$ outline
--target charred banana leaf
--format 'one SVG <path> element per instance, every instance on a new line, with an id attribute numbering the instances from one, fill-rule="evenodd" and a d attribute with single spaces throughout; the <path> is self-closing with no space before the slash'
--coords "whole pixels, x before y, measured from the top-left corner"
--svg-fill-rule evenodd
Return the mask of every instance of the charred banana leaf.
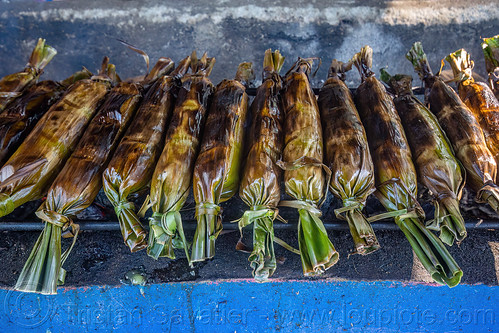
<path id="1" fill-rule="evenodd" d="M 483 39 L 482 47 L 485 59 L 486 71 L 487 69 L 489 80 L 489 84 L 495 95 L 498 100 L 499 98 L 499 35 L 492 37 Z"/>
<path id="2" fill-rule="evenodd" d="M 79 229 L 78 225 L 73 222 L 72 218 L 91 204 L 97 195 L 102 185 L 102 172 L 122 134 L 133 117 L 141 96 L 141 88 L 138 84 L 122 82 L 112 89 L 97 113 L 90 123 L 74 152 L 68 160 L 48 191 L 47 198 L 35 214 L 45 222 L 45 227 L 37 241 L 21 273 L 15 288 L 16 290 L 46 294 L 57 294 L 57 285 L 64 284 L 65 271 L 62 267 L 76 241 Z M 74 237 L 73 242 L 69 249 L 61 253 L 61 237 Z"/>
<path id="3" fill-rule="evenodd" d="M 420 261 L 436 282 L 452 287 L 458 285 L 462 276 L 462 272 L 440 239 L 424 226 L 424 212 L 417 201 L 417 179 L 410 149 L 401 122 L 391 98 L 387 93 L 383 84 L 376 79 L 372 70 L 372 49 L 368 46 L 364 46 L 352 59 L 361 76 L 362 82 L 356 91 L 355 99 L 361 119 L 365 127 L 375 169 L 376 196 L 387 210 L 395 213 L 395 222 L 404 233 Z"/>
<path id="4" fill-rule="evenodd" d="M 91 73 L 84 70 L 59 83 L 52 81 L 42 81 L 26 89 L 22 96 L 13 101 L 0 115 L 0 166 L 4 164 L 15 151 L 34 127 L 42 116 L 46 113 L 52 104 L 59 100 L 67 88 L 65 82 L 75 82 L 75 80 L 88 79 L 91 77 Z"/>
<path id="5" fill-rule="evenodd" d="M 310 86 L 309 77 L 314 59 L 303 59 L 299 58 L 286 75 L 282 94 L 283 108 L 285 112 L 284 131 L 285 135 L 283 153 L 283 163 L 279 163 L 284 169 L 285 192 L 295 200 L 282 202 L 279 205 L 297 208 L 299 213 L 298 228 L 298 239 L 303 271 L 306 276 L 318 275 L 323 273 L 338 261 L 339 255 L 329 239 L 323 224 L 320 219 L 321 213 L 318 206 L 327 193 L 327 179 L 331 175 L 326 175 L 322 168 L 323 156 L 323 137 L 319 110 L 315 96 Z"/>
<path id="6" fill-rule="evenodd" d="M 488 85 L 482 82 L 475 82 L 472 75 L 472 71 L 474 64 L 469 55 L 463 48 L 447 56 L 446 59 L 450 64 L 453 70 L 455 79 L 458 83 L 458 92 L 461 99 L 468 107 L 478 121 L 484 134 L 487 146 L 494 157 L 497 165 L 499 165 L 499 102 Z M 495 180 L 496 185 L 499 181 L 499 172 Z"/>
<path id="7" fill-rule="evenodd" d="M 23 71 L 8 75 L 4 77 L 0 80 L 0 113 L 4 110 L 7 105 L 16 98 L 21 95 L 21 92 L 28 87 L 36 82 L 45 67 L 57 53 L 55 49 L 45 44 L 45 40 L 40 38 L 32 53 L 28 63 L 26 67 Z"/>
<path id="8" fill-rule="evenodd" d="M 497 165 L 494 157 L 486 145 L 484 134 L 477 120 L 470 109 L 463 103 L 455 91 L 441 79 L 439 75 L 433 75 L 421 43 L 416 42 L 406 56 L 412 63 L 416 71 L 424 83 L 425 89 L 426 102 L 430 110 L 437 118 L 442 128 L 445 132 L 454 150 L 456 156 L 467 171 L 467 181 L 471 188 L 477 192 L 476 201 L 481 202 L 486 202 L 499 214 L 499 187 L 494 183 L 497 173 Z"/>
<path id="9" fill-rule="evenodd" d="M 243 148 L 243 131 L 246 119 L 248 104 L 248 97 L 245 86 L 251 80 L 253 73 L 250 63 L 240 63 L 234 80 L 225 79 L 217 85 L 207 118 L 199 155 L 196 160 L 193 176 L 193 190 L 196 207 L 197 226 L 193 241 L 191 258 L 191 262 L 202 261 L 211 258 L 215 255 L 215 241 L 222 228 L 220 203 L 230 199 L 238 190 Z"/>
<path id="10" fill-rule="evenodd" d="M 172 117 L 166 136 L 164 147 L 152 177 L 150 197 L 153 213 L 149 221 L 149 242 L 147 250 L 148 255 L 155 259 L 162 257 L 175 258 L 174 248 L 183 249 L 189 262 L 189 255 L 181 218 L 180 211 L 184 204 L 189 192 L 193 170 L 201 139 L 201 133 L 205 123 L 209 99 L 213 93 L 214 89 L 212 82 L 208 78 L 215 62 L 215 58 L 207 58 L 205 54 L 199 61 L 194 56 L 191 65 L 193 74 L 184 76 L 182 80 L 182 86 L 179 91 Z"/>
<path id="11" fill-rule="evenodd" d="M 177 86 L 175 76 L 181 77 L 188 69 L 190 62 L 189 57 L 182 61 L 176 69 L 172 72 L 174 65 L 171 59 L 163 58 L 158 62 L 164 70 L 156 71 L 159 77 L 148 90 L 131 125 L 126 132 L 111 160 L 103 174 L 103 188 L 107 197 L 113 205 L 118 219 L 125 244 L 134 252 L 146 248 L 147 244 L 146 233 L 135 211 L 134 204 L 127 198 L 132 194 L 144 189 L 149 183 L 157 161 L 161 152 L 163 142 L 174 103 L 175 94 Z"/>
<path id="12" fill-rule="evenodd" d="M 114 65 L 108 64 L 107 56 L 103 63 L 101 74 L 89 80 L 81 80 L 74 84 L 59 101 L 55 103 L 41 119 L 33 130 L 0 170 L 0 216 L 5 216 L 11 212 L 17 207 L 29 201 L 41 198 L 46 192 L 66 161 L 74 150 L 85 129 L 97 110 L 116 77 L 114 70 Z"/>
<path id="13" fill-rule="evenodd" d="M 263 81 L 261 86 L 257 89 L 256 96 L 251 105 L 251 114 L 253 118 L 249 137 L 249 148 L 239 190 L 239 196 L 250 207 L 239 221 L 239 226 L 242 234 L 242 228 L 253 223 L 253 249 L 249 257 L 255 281 L 265 281 L 273 274 L 276 268 L 276 259 L 274 251 L 274 236 L 273 221 L 278 213 L 277 207 L 280 200 L 280 184 L 282 172 L 276 163 L 279 159 L 283 148 L 283 134 L 282 125 L 284 116 L 279 94 L 282 87 L 282 81 L 279 74 L 285 59 L 277 50 L 273 52 L 269 48 L 265 53 L 263 65 Z"/>
<path id="14" fill-rule="evenodd" d="M 343 208 L 336 211 L 337 217 L 345 219 L 348 223 L 355 246 L 355 252 L 364 255 L 371 253 L 379 248 L 379 244 L 370 224 L 361 212 L 369 195 L 375 190 L 374 183 L 374 169 L 364 128 L 362 124 L 349 89 L 343 81 L 345 71 L 351 68 L 351 63 L 346 64 L 333 60 L 329 71 L 328 78 L 320 91 L 318 100 L 324 137 L 325 152 L 324 163 L 331 171 L 331 179 L 328 186 L 331 192 L 343 202 Z"/>
<path id="15" fill-rule="evenodd" d="M 400 75 L 390 76 L 386 71 L 382 70 L 382 80 L 390 85 L 397 95 L 394 99 L 396 109 L 400 117 L 408 140 L 419 181 L 425 185 L 434 196 L 435 216 L 431 223 L 427 223 L 427 229 L 440 231 L 440 238 L 445 244 L 452 245 L 456 239 L 460 243 L 467 235 L 464 218 L 460 214 L 459 203 L 465 182 L 464 171 L 454 155 L 452 148 L 434 115 L 412 94 L 412 77 L 408 75 Z"/>

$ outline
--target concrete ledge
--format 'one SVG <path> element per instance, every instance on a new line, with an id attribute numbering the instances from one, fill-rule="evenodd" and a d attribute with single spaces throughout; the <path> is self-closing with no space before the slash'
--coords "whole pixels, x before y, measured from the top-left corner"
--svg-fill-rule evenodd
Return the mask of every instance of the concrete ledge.
<path id="1" fill-rule="evenodd" d="M 476 62 L 476 74 L 485 75 L 484 63 L 480 43 L 482 37 L 488 37 L 499 33 L 499 8 L 496 1 L 415 1 L 340 1 L 333 4 L 329 1 L 314 1 L 306 4 L 301 1 L 276 1 L 271 4 L 262 0 L 250 3 L 241 0 L 229 1 L 199 1 L 194 5 L 189 1 L 169 1 L 158 3 L 154 1 L 113 1 L 55 2 L 9 1 L 0 3 L 0 26 L 2 30 L 0 77 L 23 67 L 37 38 L 43 37 L 60 52 L 46 70 L 46 79 L 61 79 L 84 66 L 94 71 L 99 67 L 102 57 L 108 54 L 123 78 L 143 74 L 145 66 L 141 58 L 121 45 L 115 38 L 121 38 L 145 50 L 154 62 L 159 56 L 167 56 L 177 61 L 195 49 L 199 52 L 206 51 L 217 60 L 212 76 L 215 83 L 226 77 L 233 77 L 239 62 L 252 61 L 260 74 L 264 50 L 268 48 L 279 48 L 287 59 L 282 71 L 287 70 L 298 56 L 304 57 L 317 56 L 323 59 L 324 65 L 317 75 L 316 87 L 326 78 L 328 66 L 332 59 L 347 60 L 366 43 L 374 48 L 374 69 L 377 74 L 380 68 L 388 66 L 391 73 L 413 73 L 412 67 L 404 57 L 413 42 L 421 40 L 434 70 L 437 71 L 444 56 L 460 48 L 466 48 Z M 347 77 L 351 87 L 358 85 L 358 74 L 353 72 Z"/>

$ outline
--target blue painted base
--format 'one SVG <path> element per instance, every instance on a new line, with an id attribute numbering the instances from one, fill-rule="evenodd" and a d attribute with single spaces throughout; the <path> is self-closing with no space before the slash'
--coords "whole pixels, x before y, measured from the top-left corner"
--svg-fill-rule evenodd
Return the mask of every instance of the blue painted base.
<path id="1" fill-rule="evenodd" d="M 72 288 L 60 288 L 57 296 L 48 296 L 0 290 L 0 318 L 2 331 L 29 332 L 37 331 L 64 332 L 98 331 L 102 332 L 119 331 L 145 332 L 154 330 L 168 332 L 254 332 L 273 331 L 294 332 L 303 331 L 326 332 L 418 332 L 422 331 L 441 332 L 465 331 L 470 332 L 499 332 L 499 287 L 461 285 L 453 289 L 428 284 L 406 284 L 397 282 L 287 281 L 274 281 L 260 284 L 249 280 L 171 283 L 144 287 L 132 286 Z"/>

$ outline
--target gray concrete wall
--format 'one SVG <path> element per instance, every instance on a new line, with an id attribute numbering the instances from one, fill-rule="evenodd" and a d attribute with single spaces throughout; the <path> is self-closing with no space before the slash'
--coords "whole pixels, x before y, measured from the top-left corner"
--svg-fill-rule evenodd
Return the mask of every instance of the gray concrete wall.
<path id="1" fill-rule="evenodd" d="M 234 75 L 238 62 L 251 60 L 259 73 L 264 50 L 268 48 L 280 49 L 286 58 L 285 71 L 298 56 L 304 57 L 317 56 L 322 58 L 324 63 L 313 84 L 317 86 L 326 77 L 328 65 L 333 58 L 347 60 L 366 43 L 374 48 L 375 72 L 388 65 L 390 72 L 414 73 L 404 55 L 414 41 L 422 41 L 434 70 L 438 70 L 440 59 L 450 52 L 462 47 L 466 48 L 475 60 L 477 74 L 485 74 L 480 38 L 499 34 L 499 7 L 497 1 L 403 1 L 309 1 L 255 1 L 251 4 L 242 0 L 188 1 L 87 1 L 43 2 L 2 0 L 0 6 L 0 77 L 23 67 L 37 38 L 42 37 L 60 52 L 47 68 L 44 78 L 62 79 L 83 66 L 95 71 L 104 55 L 109 55 L 123 78 L 142 74 L 145 69 L 143 59 L 117 42 L 115 38 L 121 38 L 145 50 L 154 62 L 159 56 L 167 56 L 177 61 L 196 49 L 200 53 L 206 51 L 218 60 L 212 75 L 214 82 Z M 347 78 L 352 87 L 358 83 L 358 73 L 352 72 Z"/>

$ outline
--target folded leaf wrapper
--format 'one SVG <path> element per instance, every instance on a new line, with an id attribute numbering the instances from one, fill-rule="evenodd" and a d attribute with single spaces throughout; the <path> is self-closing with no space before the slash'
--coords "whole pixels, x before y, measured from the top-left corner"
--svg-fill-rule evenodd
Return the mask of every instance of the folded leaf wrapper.
<path id="1" fill-rule="evenodd" d="M 410 149 L 401 122 L 391 98 L 387 93 L 383 84 L 376 79 L 372 70 L 372 49 L 368 46 L 364 46 L 352 59 L 361 76 L 362 82 L 356 91 L 355 100 L 362 121 L 365 127 L 375 169 L 376 195 L 385 208 L 391 212 L 398 212 L 395 218 L 395 222 L 404 233 L 418 258 L 436 282 L 453 286 L 459 284 L 462 272 L 442 242 L 424 226 L 424 213 L 416 199 L 417 193 L 417 179 Z"/>
<path id="2" fill-rule="evenodd" d="M 113 205 L 117 216 L 124 241 L 133 253 L 147 247 L 146 233 L 135 211 L 134 204 L 129 201 L 129 196 L 144 189 L 149 183 L 157 161 L 159 157 L 173 107 L 177 85 L 175 75 L 182 76 L 188 70 L 190 58 L 184 59 L 179 65 L 174 73 L 170 74 L 175 66 L 170 58 L 160 58 L 152 70 L 145 79 L 148 84 L 148 89 L 132 123 L 125 133 L 103 174 L 103 189 L 108 199 Z"/>
<path id="3" fill-rule="evenodd" d="M 148 255 L 155 259 L 162 257 L 175 258 L 174 248 L 184 249 L 188 260 L 190 259 L 179 210 L 183 207 L 189 193 L 194 165 L 199 150 L 200 138 L 205 122 L 209 100 L 214 90 L 214 86 L 208 77 L 216 59 L 204 57 L 199 60 L 194 59 L 191 65 L 193 73 L 185 75 L 182 80 L 183 84 L 179 91 L 172 117 L 166 136 L 164 147 L 152 177 L 150 196 L 153 214 L 149 222 L 149 242 L 147 250 Z"/>
<path id="4" fill-rule="evenodd" d="M 275 164 L 280 158 L 283 146 L 283 120 L 284 116 L 280 99 L 280 91 L 282 87 L 282 80 L 278 74 L 284 62 L 284 57 L 277 51 L 273 52 L 269 49 L 265 53 L 263 65 L 263 84 L 258 88 L 251 106 L 252 124 L 249 133 L 249 147 L 239 191 L 240 198 L 250 207 L 239 221 L 240 230 L 248 225 L 253 224 L 253 249 L 249 257 L 253 271 L 253 275 L 256 281 L 265 281 L 273 274 L 276 268 L 276 260 L 274 250 L 274 234 L 273 221 L 278 213 L 277 206 L 280 200 L 280 185 L 282 170 Z"/>
<path id="5" fill-rule="evenodd" d="M 412 63 L 416 71 L 424 83 L 426 103 L 438 120 L 440 125 L 445 132 L 453 148 L 456 156 L 466 170 L 466 178 L 469 185 L 477 194 L 477 202 L 487 202 L 495 211 L 499 213 L 499 188 L 494 182 L 497 175 L 497 165 L 493 155 L 487 146 L 483 132 L 478 121 L 472 112 L 460 98 L 456 92 L 437 75 L 433 75 L 426 56 L 420 42 L 414 44 L 412 48 L 406 56 Z"/>
<path id="6" fill-rule="evenodd" d="M 75 74 L 60 83 L 53 81 L 43 81 L 33 85 L 25 90 L 22 95 L 6 107 L 5 111 L 0 114 L 0 166 L 4 164 L 29 134 L 43 115 L 48 111 L 51 106 L 61 98 L 67 88 L 66 83 L 73 83 L 82 79 L 88 79 L 92 76 L 90 72 L 84 70 Z"/>
<path id="7" fill-rule="evenodd" d="M 197 226 L 192 246 L 191 262 L 201 261 L 211 258 L 215 255 L 215 241 L 222 229 L 220 203 L 229 199 L 238 191 L 243 149 L 243 130 L 245 125 L 248 106 L 248 97 L 244 84 L 249 82 L 253 74 L 250 63 L 241 63 L 238 68 L 235 81 L 226 79 L 217 85 L 209 110 L 199 154 L 195 164 L 193 176 L 193 190 L 196 207 Z"/>
<path id="8" fill-rule="evenodd" d="M 346 64 L 333 60 L 329 72 L 328 78 L 319 94 L 318 103 L 321 114 L 325 150 L 324 163 L 331 171 L 331 178 L 329 185 L 331 192 L 343 202 L 343 208 L 335 211 L 337 217 L 346 220 L 349 226 L 351 234 L 355 244 L 355 253 L 366 255 L 375 251 L 379 248 L 379 244 L 371 226 L 361 211 L 369 195 L 375 190 L 374 183 L 374 168 L 371 157 L 364 127 L 361 122 L 350 91 L 342 79 L 345 71 L 352 64 Z"/>
<path id="9" fill-rule="evenodd" d="M 433 220 L 427 225 L 428 229 L 440 232 L 440 239 L 448 245 L 452 245 L 456 239 L 460 243 L 467 235 L 464 218 L 460 214 L 459 203 L 465 181 L 464 169 L 454 155 L 452 148 L 439 124 L 437 118 L 412 94 L 412 77 L 407 75 L 396 75 L 392 77 L 382 69 L 382 79 L 392 87 L 397 95 L 393 100 L 401 120 L 408 140 L 419 181 L 427 187 L 435 199 L 435 215 Z"/>
<path id="10" fill-rule="evenodd" d="M 120 83 L 111 90 L 96 115 L 90 123 L 74 152 L 68 160 L 48 191 L 47 198 L 37 212 L 37 216 L 45 222 L 45 227 L 21 273 L 15 288 L 20 291 L 37 292 L 44 294 L 57 294 L 57 284 L 64 284 L 65 271 L 62 266 L 75 242 L 78 234 L 78 226 L 72 221 L 73 217 L 91 204 L 102 187 L 102 172 L 121 136 L 132 119 L 141 97 L 141 87 L 133 83 Z M 73 245 L 61 256 L 61 230 L 66 231 L 70 229 L 69 237 L 74 237 Z"/>
<path id="11" fill-rule="evenodd" d="M 285 169 L 284 177 L 286 193 L 296 200 L 284 204 L 297 208 L 300 216 L 298 222 L 298 241 L 304 275 L 308 276 L 322 274 L 339 260 L 339 255 L 330 240 L 320 218 L 321 212 L 317 207 L 326 195 L 328 176 L 323 170 L 323 143 L 322 130 L 319 110 L 315 96 L 310 86 L 309 77 L 314 59 L 299 59 L 287 73 L 284 81 L 282 97 L 285 114 L 284 129 L 285 135 L 281 166 Z"/>
<path id="12" fill-rule="evenodd" d="M 487 146 L 494 157 L 497 165 L 499 165 L 499 102 L 490 88 L 485 82 L 475 82 L 472 75 L 472 71 L 474 64 L 469 55 L 463 48 L 447 56 L 446 59 L 450 64 L 453 70 L 455 79 L 458 85 L 458 92 L 461 99 L 472 112 L 479 124 L 484 134 Z M 499 171 L 496 176 L 495 183 L 498 184 L 499 180 Z"/>
<path id="13" fill-rule="evenodd" d="M 107 63 L 109 59 L 105 58 L 101 74 L 89 80 L 81 80 L 72 85 L 62 98 L 50 108 L 40 120 L 32 131 L 0 170 L 0 216 L 5 216 L 11 212 L 17 207 L 29 201 L 39 199 L 44 196 L 53 181 L 60 171 L 78 143 L 83 134 L 85 129 L 102 102 L 111 85 L 111 77 L 115 77 L 114 66 Z"/>

